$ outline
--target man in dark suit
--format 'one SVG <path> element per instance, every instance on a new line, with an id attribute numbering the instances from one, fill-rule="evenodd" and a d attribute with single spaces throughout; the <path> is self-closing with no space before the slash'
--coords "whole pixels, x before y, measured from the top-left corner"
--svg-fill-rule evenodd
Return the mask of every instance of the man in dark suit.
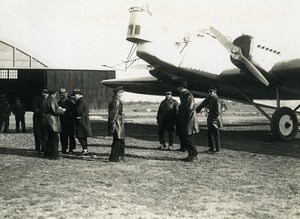
<path id="1" fill-rule="evenodd" d="M 111 153 L 109 159 L 110 162 L 115 162 L 124 161 L 125 149 L 125 116 L 123 113 L 123 104 L 122 99 L 123 89 L 122 87 L 118 87 L 113 90 L 115 91 L 114 92 L 111 100 L 109 103 L 108 108 L 109 112 L 108 117 L 108 129 L 109 135 L 113 135 L 113 141 L 111 149 Z"/>
<path id="2" fill-rule="evenodd" d="M 17 97 L 15 98 L 15 102 L 12 106 L 12 112 L 15 116 L 16 126 L 16 132 L 18 133 L 20 130 L 20 122 L 21 124 L 22 132 L 24 133 L 26 132 L 25 117 L 26 110 L 24 105 L 21 101 L 19 97 Z"/>
<path id="3" fill-rule="evenodd" d="M 73 100 L 67 96 L 68 94 L 65 88 L 60 88 L 59 91 L 60 101 L 59 99 L 58 105 L 66 110 L 64 114 L 60 116 L 61 127 L 60 140 L 62 148 L 62 154 L 66 154 L 67 152 L 68 147 L 70 155 L 76 147 L 76 143 L 74 134 L 75 128 L 74 112 L 74 108 L 75 104 Z"/>
<path id="4" fill-rule="evenodd" d="M 82 147 L 82 154 L 84 155 L 88 154 L 88 147 L 87 138 L 92 136 L 92 132 L 91 125 L 89 118 L 89 110 L 87 102 L 83 98 L 82 91 L 78 88 L 73 90 L 72 96 L 73 96 L 76 102 L 74 108 L 75 125 L 76 131 L 76 137 L 80 143 Z"/>
<path id="5" fill-rule="evenodd" d="M 37 151 L 39 153 L 45 150 L 45 146 L 47 139 L 47 135 L 43 128 L 42 113 L 43 115 L 42 109 L 42 105 L 43 103 L 47 98 L 49 94 L 49 92 L 47 89 L 43 89 L 41 93 L 41 96 L 36 96 L 33 100 L 32 104 L 33 118 L 33 127 L 35 143 L 35 151 Z"/>
<path id="6" fill-rule="evenodd" d="M 168 151 L 173 145 L 173 133 L 175 129 L 176 120 L 178 109 L 178 102 L 174 99 L 172 97 L 172 91 L 168 91 L 165 93 L 166 97 L 160 104 L 158 110 L 156 120 L 157 118 L 158 130 L 160 146 L 157 148 L 161 149 L 166 148 L 165 139 L 164 135 L 165 131 L 168 131 L 169 142 L 168 147 Z"/>
<path id="7" fill-rule="evenodd" d="M 196 108 L 197 112 L 200 112 L 202 108 L 206 107 L 208 110 L 207 125 L 208 130 L 207 132 L 208 140 L 208 144 L 209 150 L 206 152 L 213 153 L 220 153 L 220 141 L 219 128 L 223 126 L 221 116 L 221 102 L 217 95 L 217 89 L 215 88 L 211 88 L 208 90 L 209 96 L 202 101 Z"/>
<path id="8" fill-rule="evenodd" d="M 179 132 L 180 142 L 182 145 L 181 147 L 186 149 L 188 152 L 188 157 L 184 159 L 182 161 L 191 162 L 198 158 L 198 153 L 193 141 L 194 141 L 193 136 L 194 133 L 198 133 L 199 131 L 197 116 L 196 110 L 195 101 L 193 96 L 187 88 L 187 83 L 184 81 L 180 81 L 177 87 L 177 90 L 180 94 L 180 101 L 178 118 L 179 120 L 180 128 Z"/>

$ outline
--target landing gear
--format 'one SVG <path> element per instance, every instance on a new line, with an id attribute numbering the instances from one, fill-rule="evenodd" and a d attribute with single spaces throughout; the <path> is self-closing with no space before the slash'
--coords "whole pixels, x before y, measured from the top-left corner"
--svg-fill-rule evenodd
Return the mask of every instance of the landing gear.
<path id="1" fill-rule="evenodd" d="M 274 138 L 278 140 L 282 140 L 286 141 L 294 139 L 298 131 L 298 120 L 295 112 L 291 109 L 287 107 L 283 107 L 276 109 L 276 110 L 273 115 L 271 121 L 271 131 Z"/>

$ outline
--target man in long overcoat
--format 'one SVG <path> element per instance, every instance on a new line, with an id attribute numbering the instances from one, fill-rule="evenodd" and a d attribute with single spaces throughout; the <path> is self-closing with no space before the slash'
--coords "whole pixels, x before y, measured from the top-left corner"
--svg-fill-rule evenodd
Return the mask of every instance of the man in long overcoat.
<path id="1" fill-rule="evenodd" d="M 223 126 L 221 115 L 221 102 L 216 93 L 217 92 L 216 88 L 211 88 L 208 90 L 209 96 L 202 101 L 197 107 L 197 112 L 200 112 L 202 108 L 206 107 L 208 110 L 207 124 L 208 132 L 207 130 L 208 144 L 209 149 L 208 152 L 211 153 L 220 153 L 220 141 L 219 128 Z"/>
<path id="2" fill-rule="evenodd" d="M 42 151 L 44 151 L 46 146 L 47 136 L 46 131 L 44 131 L 43 126 L 43 117 L 42 106 L 49 94 L 49 92 L 47 89 L 43 89 L 41 93 L 41 96 L 36 96 L 33 100 L 32 104 L 33 118 L 33 127 L 35 143 L 35 152 L 36 150 L 39 154 Z"/>
<path id="3" fill-rule="evenodd" d="M 88 154 L 88 145 L 87 138 L 92 136 L 92 132 L 91 125 L 89 118 L 89 110 L 87 101 L 83 98 L 82 91 L 78 88 L 73 90 L 72 96 L 73 96 L 76 102 L 74 108 L 75 125 L 76 133 L 76 137 L 80 143 L 82 147 L 82 154 L 84 155 Z"/>
<path id="4" fill-rule="evenodd" d="M 174 99 L 172 97 L 172 91 L 168 91 L 165 93 L 166 97 L 160 104 L 158 110 L 156 119 L 157 119 L 158 128 L 159 140 L 160 144 L 159 149 L 166 148 L 164 133 L 166 131 L 168 131 L 168 135 L 169 139 L 168 149 L 170 150 L 170 147 L 173 146 L 173 133 L 175 129 L 175 126 L 178 109 L 178 102 Z"/>
<path id="5" fill-rule="evenodd" d="M 122 87 L 118 87 L 113 90 L 115 91 L 114 92 L 111 100 L 109 103 L 108 108 L 109 112 L 108 117 L 108 129 L 109 135 L 113 135 L 113 140 L 111 149 L 111 153 L 109 159 L 109 161 L 114 162 L 124 161 L 125 149 L 125 116 L 123 113 L 123 106 L 122 99 L 123 89 Z"/>
<path id="6" fill-rule="evenodd" d="M 199 131 L 197 116 L 195 102 L 194 98 L 190 91 L 187 89 L 187 85 L 185 81 L 180 81 L 178 86 L 177 89 L 180 94 L 180 99 L 179 112 L 178 117 L 180 126 L 176 128 L 179 128 L 178 133 L 180 140 L 181 147 L 186 149 L 188 152 L 188 157 L 184 159 L 184 161 L 191 162 L 197 158 L 198 154 L 196 147 L 194 145 L 193 140 L 194 142 L 193 135 L 194 133 L 198 133 Z"/>
<path id="7" fill-rule="evenodd" d="M 61 126 L 59 118 L 59 115 L 62 115 L 64 112 L 64 110 L 58 106 L 58 102 L 56 98 L 57 91 L 49 91 L 49 95 L 42 105 L 43 115 L 43 120 L 44 128 L 47 133 L 47 137 L 46 146 L 44 154 L 44 157 L 52 159 L 57 159 L 58 157 L 58 149 L 59 139 L 58 135 L 61 131 Z"/>
<path id="8" fill-rule="evenodd" d="M 66 110 L 64 114 L 60 116 L 61 127 L 60 140 L 62 148 L 62 154 L 66 154 L 67 153 L 67 149 L 69 149 L 69 153 L 72 154 L 73 151 L 76 147 L 76 143 L 74 133 L 75 129 L 74 110 L 75 103 L 72 99 L 68 97 L 68 94 L 65 88 L 60 88 L 59 91 L 60 100 L 58 101 L 58 105 Z"/>

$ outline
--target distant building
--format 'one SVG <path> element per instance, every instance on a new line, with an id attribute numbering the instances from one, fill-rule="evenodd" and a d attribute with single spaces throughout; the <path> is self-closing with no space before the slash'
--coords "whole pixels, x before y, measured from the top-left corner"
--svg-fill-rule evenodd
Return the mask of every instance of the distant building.
<path id="1" fill-rule="evenodd" d="M 115 71 L 98 70 L 66 69 L 51 69 L 44 63 L 20 49 L 12 45 L 2 41 L 0 41 L 0 94 L 6 94 L 10 100 L 10 104 L 14 102 L 15 97 L 19 97 L 25 105 L 28 111 L 30 108 L 33 97 L 40 95 L 42 89 L 47 88 L 53 90 L 57 90 L 61 87 L 65 87 L 70 92 L 75 88 L 80 88 L 82 91 L 84 96 L 88 102 L 91 110 L 95 110 L 107 108 L 108 100 L 112 94 L 112 90 L 104 86 L 100 83 L 102 80 L 115 78 Z"/>

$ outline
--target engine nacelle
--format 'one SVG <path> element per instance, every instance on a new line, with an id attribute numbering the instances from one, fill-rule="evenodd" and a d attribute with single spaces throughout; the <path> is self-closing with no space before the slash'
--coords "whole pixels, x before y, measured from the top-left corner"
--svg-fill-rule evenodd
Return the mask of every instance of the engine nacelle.
<path id="1" fill-rule="evenodd" d="M 257 40 L 251 36 L 247 35 L 242 35 L 234 40 L 233 43 L 234 44 L 242 49 L 242 52 L 244 56 L 260 69 L 269 72 L 275 64 L 279 61 L 283 59 L 282 52 L 280 49 L 273 45 L 262 41 Z M 231 59 L 232 63 L 242 70 L 245 70 L 245 66 L 239 61 L 234 59 L 231 56 Z"/>

